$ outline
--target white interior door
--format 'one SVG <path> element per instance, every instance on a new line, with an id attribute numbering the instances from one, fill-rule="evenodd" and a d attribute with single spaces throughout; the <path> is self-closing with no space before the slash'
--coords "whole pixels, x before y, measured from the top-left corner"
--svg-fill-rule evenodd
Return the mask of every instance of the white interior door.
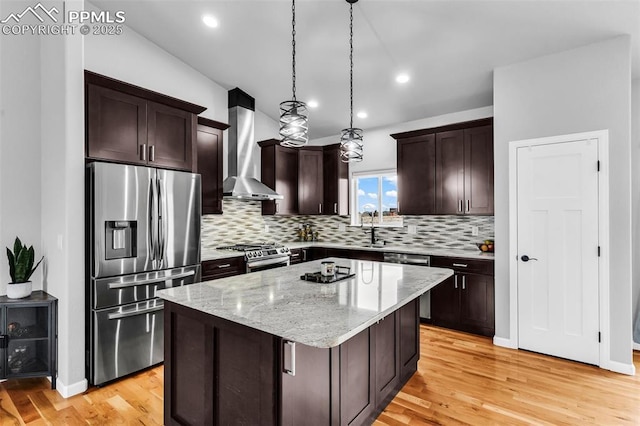
<path id="1" fill-rule="evenodd" d="M 518 331 L 520 348 L 592 364 L 599 364 L 598 191 L 598 139 L 582 139 L 544 145 L 517 148 L 517 229 Z"/>

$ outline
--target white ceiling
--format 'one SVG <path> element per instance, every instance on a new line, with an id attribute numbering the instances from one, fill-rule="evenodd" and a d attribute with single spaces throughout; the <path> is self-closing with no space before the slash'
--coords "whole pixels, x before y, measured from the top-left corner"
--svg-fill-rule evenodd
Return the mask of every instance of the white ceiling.
<path id="1" fill-rule="evenodd" d="M 631 34 L 634 78 L 640 77 L 640 0 L 528 0 L 466 0 L 360 0 L 354 7 L 354 111 L 367 110 L 369 117 L 365 119 L 354 118 L 354 127 L 373 128 L 492 104 L 492 72 L 494 68 L 585 45 L 623 34 Z M 256 107 L 277 121 L 279 102 L 291 99 L 291 2 L 287 0 L 143 1 L 138 0 L 92 0 L 93 4 L 105 10 L 126 12 L 126 24 L 164 49 L 226 88 L 239 87 L 256 98 Z M 346 0 L 298 0 L 296 4 L 297 78 L 297 99 L 304 101 L 316 98 L 321 106 L 310 111 L 310 137 L 314 139 L 337 134 L 349 124 L 349 8 Z M 200 18 L 206 13 L 216 16 L 220 22 L 218 29 L 209 29 Z M 408 72 L 412 80 L 401 87 L 393 80 L 398 71 Z"/>

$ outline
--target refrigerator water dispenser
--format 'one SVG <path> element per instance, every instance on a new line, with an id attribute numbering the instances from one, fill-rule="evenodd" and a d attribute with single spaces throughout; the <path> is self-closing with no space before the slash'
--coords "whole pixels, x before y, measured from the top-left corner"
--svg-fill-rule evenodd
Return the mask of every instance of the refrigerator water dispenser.
<path id="1" fill-rule="evenodd" d="M 105 238 L 106 246 L 105 248 L 106 260 L 127 258 L 132 257 L 136 257 L 136 237 L 137 221 L 105 221 Z"/>

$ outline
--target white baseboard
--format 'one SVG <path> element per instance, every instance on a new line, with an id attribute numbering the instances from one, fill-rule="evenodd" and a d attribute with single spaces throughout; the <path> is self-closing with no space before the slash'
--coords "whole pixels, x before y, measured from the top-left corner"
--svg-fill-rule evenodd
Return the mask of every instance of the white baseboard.
<path id="1" fill-rule="evenodd" d="M 78 382 L 69 385 L 65 385 L 59 378 L 56 381 L 56 389 L 60 395 L 66 398 L 82 393 L 88 389 L 88 382 L 86 378 L 85 378 Z"/>
<path id="2" fill-rule="evenodd" d="M 628 375 L 635 375 L 635 364 L 626 364 L 614 361 L 609 360 L 606 365 L 601 367 L 617 373 Z"/>
<path id="3" fill-rule="evenodd" d="M 640 343 L 633 342 L 633 350 L 635 350 L 640 351 Z"/>
<path id="4" fill-rule="evenodd" d="M 497 346 L 514 349 L 517 349 L 517 343 L 511 339 L 494 336 L 493 339 L 493 344 Z"/>

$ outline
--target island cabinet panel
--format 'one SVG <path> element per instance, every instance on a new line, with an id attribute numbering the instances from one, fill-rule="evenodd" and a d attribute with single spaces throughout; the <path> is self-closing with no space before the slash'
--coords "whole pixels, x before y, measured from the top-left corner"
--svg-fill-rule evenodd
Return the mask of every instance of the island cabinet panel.
<path id="1" fill-rule="evenodd" d="M 308 424 L 312 418 L 314 424 L 331 425 L 331 349 L 317 348 L 297 343 L 294 349 L 282 339 L 281 344 L 283 358 L 283 369 L 290 369 L 292 360 L 291 355 L 295 350 L 295 375 L 282 372 L 281 425 L 294 426 Z"/>
<path id="2" fill-rule="evenodd" d="M 399 338 L 399 323 L 395 312 L 381 320 L 375 327 L 375 361 L 376 369 L 375 382 L 376 406 L 382 404 L 393 391 L 399 381 L 399 355 L 396 344 Z"/>
<path id="3" fill-rule="evenodd" d="M 274 364 L 276 357 L 274 350 L 277 341 L 271 335 L 166 301 L 164 315 L 166 338 L 169 343 L 165 345 L 165 398 L 164 421 L 166 425 L 220 425 L 243 424 L 277 424 L 276 396 L 277 382 Z"/>
<path id="4" fill-rule="evenodd" d="M 341 396 L 341 424 L 345 425 L 356 424 L 364 424 L 374 411 L 375 407 L 375 352 L 374 347 L 375 341 L 372 337 L 372 327 L 359 333 L 340 346 L 340 354 L 341 376 L 340 380 Z"/>
<path id="5" fill-rule="evenodd" d="M 397 311 L 398 318 L 400 325 L 399 347 L 400 365 L 400 372 L 401 380 L 407 380 L 416 371 L 420 353 L 419 350 L 419 302 L 417 300 L 409 303 Z"/>

